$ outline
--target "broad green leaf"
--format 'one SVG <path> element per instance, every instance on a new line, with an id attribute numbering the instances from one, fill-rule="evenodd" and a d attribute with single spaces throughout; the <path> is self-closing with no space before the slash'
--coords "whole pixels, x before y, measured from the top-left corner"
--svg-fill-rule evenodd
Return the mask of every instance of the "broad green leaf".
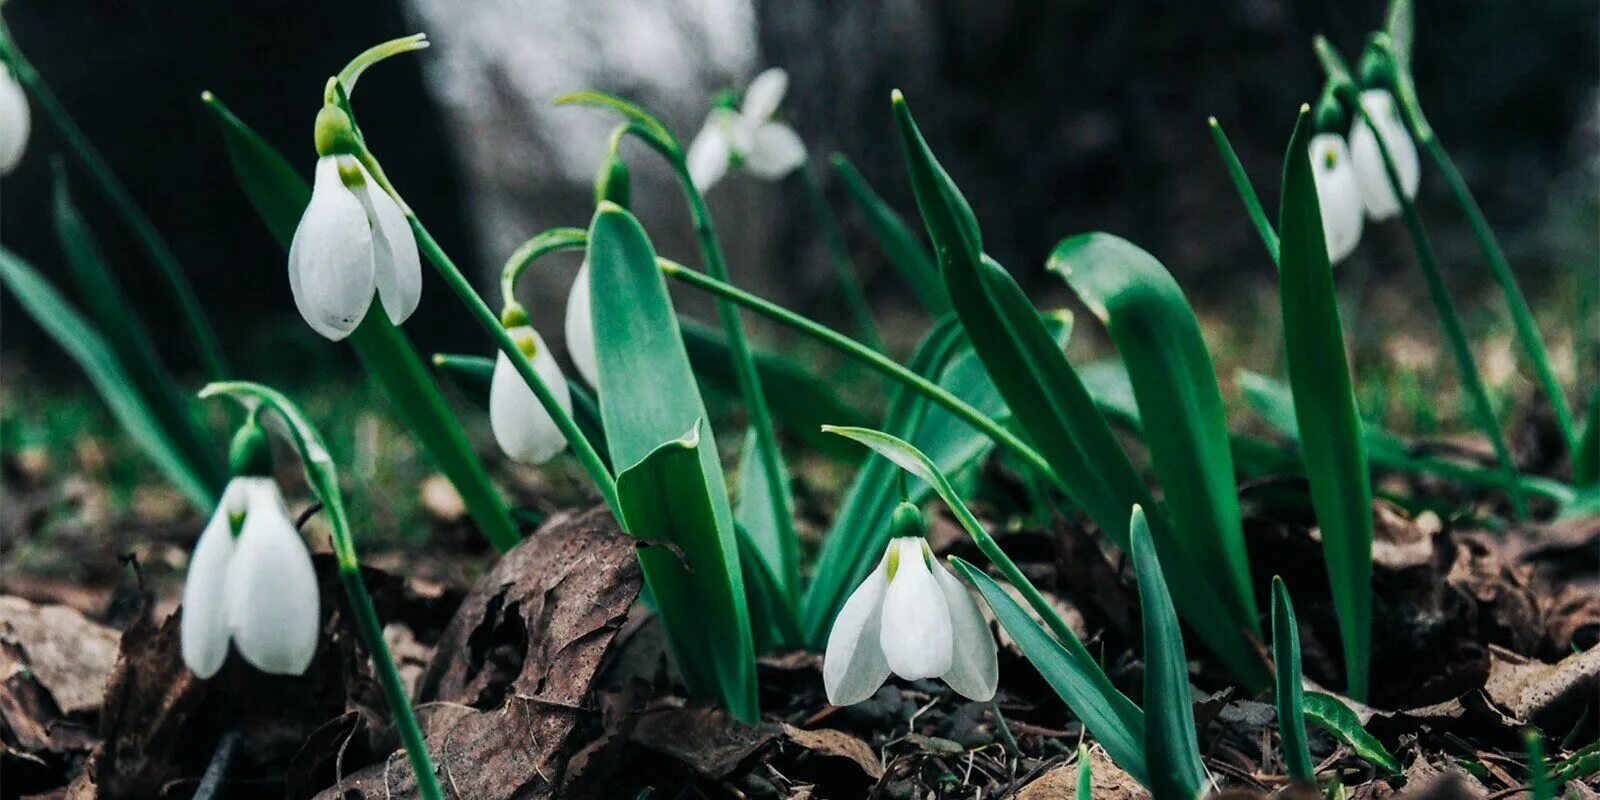
<path id="1" fill-rule="evenodd" d="M 520 534 L 506 506 L 487 475 L 455 417 L 405 335 L 382 313 L 368 313 L 350 338 L 369 374 L 376 380 L 393 409 L 456 488 L 476 524 L 494 546 L 503 553 L 520 541 Z M 240 185 L 275 239 L 287 250 L 311 193 L 309 187 L 282 155 L 235 116 L 214 96 L 206 92 L 205 101 L 221 133 Z"/>
<path id="2" fill-rule="evenodd" d="M 433 359 L 434 366 L 471 401 L 481 409 L 488 410 L 495 360 L 484 356 L 453 354 L 434 354 Z M 573 403 L 572 417 L 594 448 L 609 462 L 609 457 L 604 451 L 605 442 L 597 403 L 584 385 L 569 378 L 567 384 Z"/>
<path id="3" fill-rule="evenodd" d="M 900 216 L 884 201 L 844 155 L 836 153 L 832 158 L 832 165 L 861 212 L 869 232 L 884 252 L 890 263 L 915 292 L 923 307 L 937 318 L 948 314 L 952 309 L 933 257 Z"/>
<path id="4" fill-rule="evenodd" d="M 1303 106 L 1285 160 L 1279 227 L 1281 237 L 1280 292 L 1287 362 L 1304 458 L 1342 640 L 1349 694 L 1359 700 L 1367 696 L 1371 638 L 1372 496 L 1367 452 L 1352 385 L 1307 142 L 1311 134 L 1309 109 Z"/>
<path id="5" fill-rule="evenodd" d="M 1391 775 L 1399 775 L 1402 771 L 1401 765 L 1378 740 L 1365 730 L 1357 713 L 1335 696 L 1317 692 L 1305 692 L 1302 702 L 1306 718 L 1349 746 L 1355 753 Z"/>
<path id="6" fill-rule="evenodd" d="M 212 493 L 219 493 L 227 479 L 227 471 L 217 447 L 169 370 L 162 362 L 150 334 L 138 316 L 85 220 L 73 204 L 64 167 L 58 159 L 53 165 L 55 187 L 53 209 L 55 232 L 87 315 L 96 324 L 134 384 L 137 391 L 198 478 L 204 481 Z"/>
<path id="7" fill-rule="evenodd" d="M 1185 557 L 1170 524 L 1064 354 L 1056 348 L 1038 312 L 1004 268 L 982 254 L 980 233 L 970 207 L 928 148 L 903 101 L 896 94 L 895 109 L 917 200 L 938 259 L 947 291 L 973 345 L 1019 425 L 1052 468 L 1057 486 L 1123 549 L 1128 546 L 1128 509 L 1135 505 L 1146 508 L 1156 545 L 1166 559 L 1175 562 Z M 1248 688 L 1264 688 L 1271 680 L 1249 629 L 1238 625 L 1206 575 L 1188 570 L 1174 574 L 1172 590 L 1191 627 Z"/>
<path id="8" fill-rule="evenodd" d="M 684 677 L 695 695 L 719 697 L 736 718 L 752 723 L 758 715 L 754 652 L 733 516 L 717 452 L 674 311 L 650 243 L 642 227 L 625 209 L 608 202 L 601 204 L 591 224 L 587 254 L 596 335 L 600 406 L 612 462 L 619 466 L 618 494 L 628 531 L 644 539 L 666 539 L 682 552 L 687 564 L 668 548 L 644 548 L 641 563 Z"/>
<path id="9" fill-rule="evenodd" d="M 812 371 L 793 359 L 772 351 L 753 350 L 752 355 L 760 382 L 775 419 L 804 444 L 835 458 L 848 460 L 859 457 L 860 449 L 846 446 L 836 438 L 819 433 L 822 424 L 864 424 L 865 420 L 858 411 L 840 400 L 838 394 Z M 679 320 L 687 353 L 702 391 L 737 398 L 739 393 L 732 352 L 723 333 L 715 328 L 682 316 Z"/>
<path id="10" fill-rule="evenodd" d="M 1184 294 L 1165 267 L 1146 251 L 1117 236 L 1092 232 L 1061 241 L 1051 255 L 1047 268 L 1063 277 L 1076 294 L 1105 325 L 1121 356 L 1143 415 L 1145 439 L 1173 526 L 1189 556 L 1183 562 L 1195 564 L 1212 579 L 1238 626 L 1257 632 L 1257 609 L 1242 528 L 1227 421 L 1216 375 L 1198 322 Z"/>
<path id="11" fill-rule="evenodd" d="M 134 389 L 136 385 L 105 338 L 30 265 L 9 250 L 0 248 L 0 279 L 26 312 L 85 372 L 121 427 L 174 486 L 200 511 L 208 512 L 215 506 L 216 496 L 204 477 L 194 471 L 144 398 Z"/>
<path id="12" fill-rule="evenodd" d="M 1145 752 L 1146 716 L 1110 684 L 1109 680 L 1093 661 L 1078 658 L 1040 626 L 1012 596 L 981 570 L 958 557 L 951 556 L 949 561 L 967 581 L 976 587 L 996 617 L 1027 658 L 1105 750 L 1116 764 L 1142 784 L 1148 785 L 1150 778 Z"/>
<path id="13" fill-rule="evenodd" d="M 795 554 L 786 552 L 777 520 L 773 518 L 773 506 L 767 500 L 772 494 L 771 478 L 762 466 L 763 460 L 757 456 L 755 434 L 748 430 L 743 443 L 739 465 L 738 491 L 734 509 L 735 521 L 747 535 L 754 553 L 761 558 L 766 569 L 771 571 L 792 617 L 795 613 L 794 603 L 799 594 L 799 587 L 787 585 L 784 576 L 791 572 L 785 565 Z M 790 478 L 785 467 L 779 462 L 780 473 L 777 479 L 780 485 L 786 487 L 790 485 Z"/>
<path id="14" fill-rule="evenodd" d="M 1272 634 L 1272 644 L 1276 683 L 1275 697 L 1283 758 L 1292 780 L 1303 784 L 1315 784 L 1315 771 L 1308 747 L 1303 709 L 1301 660 L 1298 629 L 1292 604 L 1285 584 L 1281 578 L 1273 577 Z"/>
<path id="15" fill-rule="evenodd" d="M 767 566 L 763 557 L 755 550 L 751 537 L 741 524 L 737 526 L 738 542 L 746 596 L 756 651 L 762 653 L 789 647 L 793 643 L 801 641 L 799 626 L 792 603 L 776 576 Z"/>
<path id="16" fill-rule="evenodd" d="M 1179 623 L 1142 509 L 1136 505 L 1132 510 L 1130 525 L 1131 547 L 1139 594 L 1144 653 L 1145 751 L 1149 769 L 1149 787 L 1157 800 L 1193 800 L 1199 797 L 1206 782 L 1197 739 L 1187 665 Z M 1173 565 L 1187 570 L 1187 562 Z"/>

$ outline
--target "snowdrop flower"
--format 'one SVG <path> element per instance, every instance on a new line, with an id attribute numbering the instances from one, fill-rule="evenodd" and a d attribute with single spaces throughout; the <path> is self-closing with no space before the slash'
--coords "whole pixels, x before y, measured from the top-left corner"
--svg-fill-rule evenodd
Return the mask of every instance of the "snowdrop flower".
<path id="1" fill-rule="evenodd" d="M 289 278 L 296 306 L 309 325 L 321 335 L 335 342 L 348 336 L 362 322 L 376 294 L 391 321 L 401 325 L 418 306 L 421 290 L 421 267 L 416 241 L 402 209 L 352 154 L 326 154 L 317 163 L 312 197 L 296 230 L 289 254 Z"/>
<path id="2" fill-rule="evenodd" d="M 923 536 L 920 512 L 910 503 L 902 503 L 893 514 L 894 535 L 880 564 L 850 596 L 836 618 L 827 643 L 824 665 L 824 682 L 830 704 L 849 705 L 869 699 L 892 673 L 906 680 L 940 678 L 957 692 L 978 702 L 993 699 L 998 679 L 997 647 L 988 624 L 964 585 L 934 558 Z"/>
<path id="3" fill-rule="evenodd" d="M 567 301 L 564 328 L 568 353 L 581 377 L 591 387 L 598 388 L 598 371 L 592 320 L 591 295 L 589 288 L 589 265 L 585 260 L 577 273 Z"/>
<path id="4" fill-rule="evenodd" d="M 778 108 L 788 87 L 788 74 L 780 68 L 771 68 L 756 76 L 747 89 L 740 109 L 719 105 L 711 111 L 703 127 L 691 144 L 687 156 L 687 166 L 695 186 L 702 192 L 707 191 L 724 177 L 730 167 L 739 167 L 764 180 L 775 180 L 785 176 L 806 161 L 806 147 L 791 127 L 771 119 Z"/>
<path id="5" fill-rule="evenodd" d="M 1349 138 L 1350 151 L 1368 216 L 1378 222 L 1400 214 L 1400 205 L 1391 186 L 1373 127 L 1377 130 L 1392 157 L 1407 199 L 1415 198 L 1420 178 L 1420 162 L 1417 149 L 1396 107 L 1393 95 L 1385 89 L 1372 89 L 1361 92 L 1360 102 L 1373 124 L 1371 128 L 1357 117 Z"/>
<path id="6" fill-rule="evenodd" d="M 1355 167 L 1344 138 L 1336 133 L 1320 133 L 1313 137 L 1309 145 L 1309 150 L 1329 258 L 1335 264 L 1347 258 L 1358 244 L 1364 227 L 1365 206 Z"/>
<path id="7" fill-rule="evenodd" d="M 180 627 L 181 653 L 187 667 L 202 679 L 215 675 L 224 663 L 231 641 L 248 663 L 267 673 L 287 675 L 304 674 L 316 650 L 320 626 L 319 589 L 309 552 L 290 518 L 281 493 L 270 475 L 270 452 L 265 458 L 255 457 L 253 464 L 266 464 L 266 471 L 255 469 L 238 470 L 225 489 L 219 505 L 200 536 L 187 570 Z M 249 435 L 258 438 L 257 447 L 266 448 L 265 435 L 252 421 L 236 438 L 235 453 L 239 452 L 239 441 Z"/>
<path id="8" fill-rule="evenodd" d="M 0 175 L 9 174 L 20 161 L 26 147 L 31 128 L 30 109 L 22 87 L 5 65 L 0 64 Z"/>
<path id="9" fill-rule="evenodd" d="M 556 424 L 503 351 L 498 355 L 491 383 L 489 408 L 491 425 L 496 440 L 502 450 L 513 459 L 524 463 L 539 464 L 547 461 L 566 447 L 566 441 Z M 508 328 L 508 333 L 531 363 L 537 375 L 555 398 L 562 410 L 570 414 L 572 407 L 570 391 L 558 364 L 542 338 L 526 321 L 525 313 L 521 324 Z"/>

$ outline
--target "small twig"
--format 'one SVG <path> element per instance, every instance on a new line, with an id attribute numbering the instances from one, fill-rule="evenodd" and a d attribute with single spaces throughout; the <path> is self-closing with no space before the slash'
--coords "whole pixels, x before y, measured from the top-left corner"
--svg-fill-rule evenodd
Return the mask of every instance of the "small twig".
<path id="1" fill-rule="evenodd" d="M 212 800 L 218 793 L 226 778 L 233 759 L 242 740 L 242 734 L 238 728 L 230 728 L 220 738 L 211 760 L 194 793 L 193 800 Z"/>
<path id="2" fill-rule="evenodd" d="M 301 531 L 311 518 L 323 509 L 323 504 L 320 500 L 310 505 L 301 512 L 295 521 L 294 526 L 297 531 Z"/>

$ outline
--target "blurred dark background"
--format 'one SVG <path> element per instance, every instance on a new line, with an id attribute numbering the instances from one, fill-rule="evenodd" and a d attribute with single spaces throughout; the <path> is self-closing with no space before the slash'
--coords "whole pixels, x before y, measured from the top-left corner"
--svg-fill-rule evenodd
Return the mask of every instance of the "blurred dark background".
<path id="1" fill-rule="evenodd" d="M 550 108 L 549 99 L 564 91 L 595 87 L 624 93 L 657 110 L 687 140 L 699 127 L 708 94 L 777 64 L 794 78 L 784 111 L 811 148 L 875 305 L 909 309 L 912 296 L 887 269 L 825 165 L 828 152 L 845 152 L 897 209 L 914 214 L 886 99 L 892 87 L 904 89 L 926 135 L 978 211 L 988 249 L 1043 298 L 1061 290 L 1040 268 L 1053 242 L 1069 234 L 1101 228 L 1133 239 L 1163 259 L 1200 306 L 1249 301 L 1239 286 L 1269 281 L 1272 273 L 1208 140 L 1206 116 L 1220 118 L 1269 208 L 1276 205 L 1279 164 L 1298 103 L 1312 99 L 1321 85 L 1309 38 L 1322 31 L 1352 58 L 1385 11 L 1383 0 L 1106 3 L 984 0 L 668 0 L 466 3 L 444 0 L 313 2 L 11 0 L 3 9 L 15 38 L 174 246 L 234 361 L 248 365 L 287 354 L 297 369 L 340 369 L 350 355 L 315 338 L 293 314 L 281 253 L 240 193 L 198 94 L 208 88 L 310 174 L 312 124 L 325 78 L 370 44 L 417 30 L 429 32 L 434 47 L 368 71 L 355 99 L 363 128 L 400 190 L 459 262 L 475 267 L 482 287 L 516 243 L 547 226 L 585 224 L 592 202 L 588 182 L 614 119 L 597 111 Z M 1524 3 L 1418 0 L 1415 68 L 1424 104 L 1534 295 L 1561 278 L 1596 289 L 1597 65 L 1597 4 L 1591 0 Z M 798 181 L 763 185 L 734 176 L 711 198 L 739 281 L 837 322 L 841 306 Z M 50 158 L 63 144 L 37 110 L 29 154 L 3 187 L 0 239 L 50 275 L 62 269 L 49 218 Z M 111 209 L 69 159 L 75 195 L 177 372 L 196 368 L 164 288 Z M 679 194 L 653 153 L 632 146 L 638 211 L 665 255 L 695 259 Z M 1458 288 L 1480 285 L 1487 276 L 1464 224 L 1426 166 L 1421 201 L 1447 273 Z M 426 271 L 424 305 L 407 327 L 420 350 L 488 350 L 439 281 Z M 8 298 L 1 307 L 4 356 L 45 372 L 72 370 Z M 1375 276 L 1414 273 L 1402 235 L 1383 227 L 1356 258 Z M 526 293 L 553 339 L 571 269 L 549 268 L 531 281 Z"/>

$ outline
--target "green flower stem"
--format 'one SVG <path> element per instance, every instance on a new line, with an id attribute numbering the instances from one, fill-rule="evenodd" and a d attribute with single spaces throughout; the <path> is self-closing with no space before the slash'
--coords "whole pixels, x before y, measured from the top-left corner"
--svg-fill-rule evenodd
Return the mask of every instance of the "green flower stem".
<path id="1" fill-rule="evenodd" d="M 498 349 L 504 353 L 551 417 L 616 518 L 622 520 L 614 479 L 593 447 L 571 416 L 562 409 L 496 315 L 475 291 L 469 282 L 417 217 L 408 213 L 408 220 L 417 238 L 419 247 L 479 325 L 495 342 Z"/>
<path id="2" fill-rule="evenodd" d="M 1269 219 L 1249 178 L 1231 143 L 1215 117 L 1208 117 L 1208 123 L 1215 146 L 1223 160 L 1233 184 L 1263 244 L 1275 264 L 1279 261 L 1279 238 Z"/>
<path id="3" fill-rule="evenodd" d="M 796 170 L 804 187 L 812 212 L 829 252 L 839 285 L 857 330 L 867 344 L 880 352 L 884 351 L 884 345 L 847 248 L 842 231 L 827 201 L 821 185 L 814 173 L 809 159 Z"/>
<path id="4" fill-rule="evenodd" d="M 228 365 L 215 335 L 183 270 L 171 248 L 45 82 L 16 45 L 4 23 L 0 20 L 0 61 L 9 66 L 14 76 L 26 87 L 66 141 L 72 151 L 134 233 L 142 248 L 154 263 L 176 299 L 186 328 L 200 356 L 207 375 L 212 380 L 221 380 L 229 374 Z"/>
<path id="5" fill-rule="evenodd" d="M 276 390 L 260 384 L 236 381 L 212 383 L 199 392 L 202 398 L 224 395 L 233 397 L 248 407 L 260 408 L 259 403 L 278 412 L 285 419 L 290 438 L 302 461 L 309 485 L 322 503 L 330 525 L 330 538 L 337 562 L 339 579 L 349 599 L 358 634 L 373 661 L 376 674 L 417 780 L 419 793 L 426 800 L 443 800 L 444 795 L 407 693 L 383 636 L 382 626 L 362 577 L 336 468 L 319 433 L 304 417 L 297 406 Z"/>
<path id="6" fill-rule="evenodd" d="M 1040 454 L 994 420 L 937 385 L 878 352 L 840 333 L 724 282 L 665 259 L 660 259 L 661 270 L 668 276 L 743 306 L 783 325 L 823 342 L 860 361 L 869 367 L 923 394 L 1015 454 L 1040 474 L 1060 487 L 1061 481 Z"/>
<path id="7" fill-rule="evenodd" d="M 503 306 L 510 307 L 515 303 L 515 286 L 521 275 L 534 261 L 546 254 L 558 251 L 585 248 L 587 243 L 587 231 L 580 228 L 553 228 L 535 236 L 517 248 L 507 260 L 501 272 L 501 289 Z"/>
<path id="8" fill-rule="evenodd" d="M 716 306 L 733 358 L 737 381 L 755 438 L 756 452 L 766 475 L 774 477 L 766 482 L 779 540 L 783 547 L 783 585 L 794 588 L 801 585 L 799 567 L 800 556 L 798 535 L 794 527 L 794 515 L 786 481 L 777 478 L 785 473 L 781 463 L 770 411 L 735 305 L 720 296 Z M 694 184 L 681 151 L 667 159 L 677 175 L 689 206 L 695 234 L 708 272 L 717 280 L 726 283 L 728 278 L 723 255 L 704 196 Z"/>
<path id="9" fill-rule="evenodd" d="M 1360 103 L 1354 85 L 1346 84 L 1341 89 L 1342 98 L 1372 132 L 1377 143 L 1392 190 L 1400 204 L 1403 218 L 1415 248 L 1418 260 L 1464 386 L 1470 396 L 1477 425 L 1490 440 L 1502 469 L 1510 480 L 1515 480 L 1517 469 L 1500 427 L 1486 389 L 1473 359 L 1469 341 L 1445 283 L 1419 215 L 1412 200 L 1403 191 L 1401 180 L 1391 152 L 1372 120 Z M 1525 520 L 1527 512 L 1522 494 L 1519 489 L 1508 489 L 1516 516 Z"/>

